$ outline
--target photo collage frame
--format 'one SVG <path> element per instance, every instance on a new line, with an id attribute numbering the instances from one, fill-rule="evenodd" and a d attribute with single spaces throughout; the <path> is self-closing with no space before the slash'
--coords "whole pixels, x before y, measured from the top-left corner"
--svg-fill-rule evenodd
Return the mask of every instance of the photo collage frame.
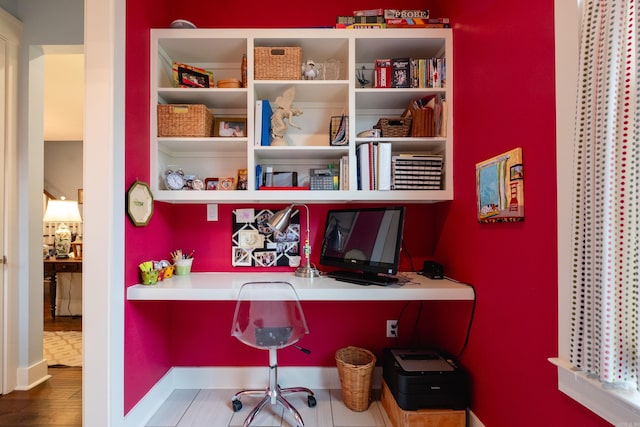
<path id="1" fill-rule="evenodd" d="M 232 235 L 232 266 L 265 267 L 288 266 L 298 266 L 300 261 L 300 216 L 297 210 L 293 212 L 290 227 L 283 233 L 275 232 L 268 226 L 268 222 L 276 212 L 266 209 L 243 208 L 245 209 L 235 209 L 232 213 L 233 217 L 232 222 L 233 226 Z"/>

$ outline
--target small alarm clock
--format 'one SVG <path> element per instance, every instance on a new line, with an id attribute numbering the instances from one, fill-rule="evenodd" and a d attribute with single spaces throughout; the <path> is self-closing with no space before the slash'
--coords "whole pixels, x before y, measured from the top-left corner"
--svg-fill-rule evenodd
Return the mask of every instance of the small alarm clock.
<path id="1" fill-rule="evenodd" d="M 174 171 L 168 168 L 165 172 L 165 184 L 167 189 L 174 190 L 182 190 L 186 183 L 184 176 L 184 172 L 181 170 Z"/>

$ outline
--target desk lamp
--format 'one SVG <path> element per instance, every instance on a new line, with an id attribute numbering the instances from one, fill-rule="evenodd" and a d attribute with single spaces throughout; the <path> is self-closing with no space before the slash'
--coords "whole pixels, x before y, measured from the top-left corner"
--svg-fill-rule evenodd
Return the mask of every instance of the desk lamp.
<path id="1" fill-rule="evenodd" d="M 69 201 L 63 199 L 59 200 L 49 200 L 43 220 L 44 222 L 55 223 L 59 223 L 58 227 L 55 232 L 54 242 L 55 246 L 55 254 L 56 258 L 68 258 L 71 248 L 71 231 L 65 223 L 78 223 L 82 222 L 77 203 L 76 201 Z"/>
<path id="2" fill-rule="evenodd" d="M 311 266 L 310 259 L 311 252 L 310 239 L 310 232 L 309 209 L 307 205 L 294 203 L 288 207 L 275 213 L 269 221 L 268 224 L 270 228 L 278 232 L 285 232 L 291 222 L 292 211 L 295 206 L 304 206 L 306 210 L 306 238 L 304 248 L 305 262 L 296 269 L 295 276 L 309 278 L 319 277 L 321 275 L 315 266 Z"/>

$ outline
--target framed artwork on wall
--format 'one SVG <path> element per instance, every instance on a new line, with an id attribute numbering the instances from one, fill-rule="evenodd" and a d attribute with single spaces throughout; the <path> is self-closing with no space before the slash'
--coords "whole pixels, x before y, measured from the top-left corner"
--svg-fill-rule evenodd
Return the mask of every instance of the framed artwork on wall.
<path id="1" fill-rule="evenodd" d="M 524 174 L 521 148 L 517 148 L 476 164 L 477 198 L 477 209 L 478 221 L 482 223 L 524 221 Z"/>

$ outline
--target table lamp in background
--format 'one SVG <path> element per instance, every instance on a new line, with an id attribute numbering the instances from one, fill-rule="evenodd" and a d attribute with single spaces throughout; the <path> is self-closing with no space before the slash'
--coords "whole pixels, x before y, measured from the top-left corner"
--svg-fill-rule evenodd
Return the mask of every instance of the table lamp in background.
<path id="1" fill-rule="evenodd" d="M 78 223 L 82 222 L 77 201 L 59 200 L 49 200 L 43 220 L 44 222 L 53 223 L 59 223 L 58 227 L 55 232 L 54 245 L 56 258 L 68 258 L 71 250 L 71 246 L 72 234 L 66 223 Z"/>

